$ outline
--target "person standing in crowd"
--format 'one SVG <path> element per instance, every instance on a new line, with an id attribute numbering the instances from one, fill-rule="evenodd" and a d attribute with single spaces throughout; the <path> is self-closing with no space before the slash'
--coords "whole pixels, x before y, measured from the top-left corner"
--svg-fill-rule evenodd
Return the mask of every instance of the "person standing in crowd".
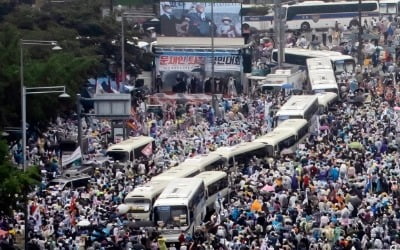
<path id="1" fill-rule="evenodd" d="M 163 86 L 163 82 L 161 77 L 160 74 L 157 74 L 157 76 L 155 82 L 156 92 L 159 93 L 160 93 L 161 90 L 162 92 Z"/>

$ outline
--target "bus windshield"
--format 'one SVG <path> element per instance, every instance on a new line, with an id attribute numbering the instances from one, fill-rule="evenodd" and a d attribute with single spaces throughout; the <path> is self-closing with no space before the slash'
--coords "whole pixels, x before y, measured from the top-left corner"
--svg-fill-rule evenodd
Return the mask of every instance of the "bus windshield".
<path id="1" fill-rule="evenodd" d="M 335 73 L 350 72 L 354 72 L 354 61 L 350 60 L 339 60 L 334 62 L 335 68 Z"/>
<path id="2" fill-rule="evenodd" d="M 188 221 L 188 210 L 186 206 L 159 206 L 154 208 L 154 218 L 158 225 L 163 227 L 170 228 L 185 226 L 188 226 L 189 222 Z"/>
<path id="3" fill-rule="evenodd" d="M 109 151 L 108 153 L 107 151 L 107 156 L 111 157 L 114 161 L 125 162 L 129 160 L 129 156 L 128 152 L 124 151 Z"/>
<path id="4" fill-rule="evenodd" d="M 151 200 L 142 198 L 130 197 L 125 198 L 125 204 L 130 204 L 130 212 L 140 213 L 144 213 L 149 212 L 151 205 Z"/>

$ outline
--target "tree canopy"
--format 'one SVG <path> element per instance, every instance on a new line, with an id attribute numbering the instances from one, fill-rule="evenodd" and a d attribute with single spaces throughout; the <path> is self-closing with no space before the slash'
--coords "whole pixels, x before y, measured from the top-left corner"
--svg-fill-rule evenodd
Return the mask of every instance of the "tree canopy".
<path id="1" fill-rule="evenodd" d="M 113 17 L 102 17 L 102 4 L 100 0 L 94 0 L 82 2 L 78 1 L 67 1 L 63 3 L 57 3 L 47 2 L 39 8 L 35 8 L 29 5 L 17 4 L 13 1 L 1 1 L 0 6 L 8 6 L 7 10 L 0 12 L 0 30 L 0 34 L 0 126 L 18 126 L 20 122 L 20 39 L 47 40 L 56 40 L 63 49 L 59 51 L 52 51 L 50 47 L 42 46 L 23 46 L 24 70 L 24 82 L 27 87 L 65 85 L 69 94 L 74 97 L 86 82 L 88 78 L 107 74 L 110 61 L 116 61 L 119 67 L 120 55 L 119 41 L 113 45 L 110 41 L 119 39 L 120 25 Z M 27 97 L 27 121 L 34 124 L 43 123 L 56 116 L 62 110 L 73 110 L 74 100 L 60 102 L 55 95 L 36 95 Z M 127 47 L 126 59 L 140 63 L 144 59 L 136 57 L 139 53 Z M 128 73 L 130 63 L 126 63 Z"/>
<path id="2" fill-rule="evenodd" d="M 25 200 L 25 196 L 22 194 L 28 194 L 34 190 L 34 186 L 40 182 L 40 175 L 39 171 L 37 167 L 29 167 L 25 172 L 16 168 L 11 162 L 8 157 L 8 147 L 6 141 L 0 140 L 0 206 L 0 211 L 1 211 L 7 214 L 11 214 L 11 211 L 16 208 L 20 204 L 24 204 Z"/>

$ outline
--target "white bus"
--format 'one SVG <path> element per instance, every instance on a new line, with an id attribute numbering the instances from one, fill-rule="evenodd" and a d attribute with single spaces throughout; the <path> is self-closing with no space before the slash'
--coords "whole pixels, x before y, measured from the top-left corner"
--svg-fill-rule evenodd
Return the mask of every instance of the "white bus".
<path id="1" fill-rule="evenodd" d="M 167 242 L 178 242 L 178 239 L 181 232 L 193 234 L 196 227 L 200 225 L 206 214 L 206 191 L 203 179 L 198 178 L 184 178 L 180 179 L 176 179 L 168 185 L 155 202 L 153 208 L 153 220 L 157 227 L 159 232 L 165 237 Z"/>
<path id="2" fill-rule="evenodd" d="M 390 16 L 395 17 L 399 16 L 400 10 L 400 1 L 398 0 L 380 0 L 379 3 L 379 8 L 380 16 L 382 17 L 386 17 Z"/>
<path id="3" fill-rule="evenodd" d="M 300 3 L 282 5 L 283 9 L 283 17 L 289 30 L 305 30 L 327 28 L 333 28 L 337 20 L 341 26 L 353 26 L 357 25 L 359 6 L 358 1 L 338 2 L 308 1 Z M 261 12 L 257 15 L 255 10 L 260 10 L 260 7 L 255 6 L 252 8 L 248 7 L 242 16 L 243 23 L 247 23 L 252 27 L 259 28 L 263 31 L 274 27 L 274 10 Z M 369 24 L 374 16 L 378 20 L 380 12 L 378 2 L 379 1 L 362 1 L 361 5 L 362 17 L 362 23 L 366 19 Z M 252 14 L 247 14 L 247 12 Z"/>
<path id="4" fill-rule="evenodd" d="M 273 5 L 269 4 L 258 5 L 250 4 L 243 4 L 241 9 L 242 23 L 242 24 L 246 24 L 250 26 L 249 27 L 258 31 L 266 31 L 272 28 L 273 28 L 273 20 L 274 14 L 273 9 Z"/>
<path id="5" fill-rule="evenodd" d="M 155 181 L 171 181 L 175 179 L 176 178 L 182 178 L 193 177 L 203 171 L 197 166 L 177 165 L 179 166 L 173 167 L 162 173 L 154 177 L 150 180 Z"/>
<path id="6" fill-rule="evenodd" d="M 254 156 L 259 157 L 259 158 L 264 157 L 267 153 L 264 145 L 260 143 L 248 142 L 244 142 L 234 146 L 224 147 L 220 147 L 216 150 L 211 153 L 216 154 L 221 156 L 225 161 L 226 166 L 230 167 L 234 167 L 236 163 L 245 163 Z"/>
<path id="7" fill-rule="evenodd" d="M 180 164 L 177 166 L 182 166 L 182 167 L 186 166 L 191 167 L 197 167 L 201 172 L 204 171 L 218 170 L 222 169 L 224 165 L 224 161 L 221 156 L 214 154 L 202 154 L 204 155 L 199 155 L 189 158 L 188 158 Z"/>
<path id="8" fill-rule="evenodd" d="M 156 181 L 152 180 L 147 183 L 134 188 L 134 190 L 128 193 L 124 199 L 124 203 L 117 207 L 117 212 L 120 214 L 127 214 L 128 218 L 136 220 L 146 221 L 150 220 L 152 208 L 152 206 L 157 198 L 169 183 L 171 181 Z"/>
<path id="9" fill-rule="evenodd" d="M 289 119 L 284 121 L 272 131 L 291 131 L 288 133 L 294 134 L 295 136 L 295 140 L 298 141 L 306 135 L 309 129 L 309 125 L 306 119 Z"/>
<path id="10" fill-rule="evenodd" d="M 118 213 L 123 214 L 128 213 L 128 217 L 138 220 L 149 220 L 151 208 L 155 200 L 167 185 L 176 178 L 181 178 L 192 177 L 204 171 L 221 169 L 225 163 L 221 156 L 214 154 L 205 154 L 186 159 L 186 160 L 177 166 L 173 167 L 158 175 L 152 178 L 151 181 L 143 185 L 137 187 L 125 197 L 124 201 L 125 202 L 118 207 Z"/>
<path id="11" fill-rule="evenodd" d="M 338 100 L 338 95 L 335 93 L 329 92 L 325 92 L 323 93 L 317 93 L 316 95 L 318 99 L 319 107 L 319 112 L 320 114 L 328 110 L 330 106 Z"/>
<path id="12" fill-rule="evenodd" d="M 153 150 L 155 146 L 154 143 L 154 138 L 146 136 L 139 136 L 137 137 L 132 137 L 117 144 L 110 146 L 107 150 L 106 155 L 110 157 L 115 161 L 118 161 L 122 163 L 128 163 L 126 162 L 132 161 L 136 158 L 143 155 L 141 151 L 150 143 L 152 143 Z"/>
<path id="13" fill-rule="evenodd" d="M 329 58 L 307 58 L 307 64 L 310 86 L 313 93 L 326 92 L 331 92 L 339 94 L 339 88 Z"/>
<path id="14" fill-rule="evenodd" d="M 358 1 L 340 2 L 305 1 L 307 2 L 284 6 L 286 13 L 286 22 L 288 29 L 294 30 L 299 29 L 305 30 L 334 27 L 336 21 L 338 21 L 340 25 L 353 26 L 357 25 L 359 6 Z M 363 23 L 365 19 L 370 24 L 373 17 L 379 18 L 379 10 L 378 1 L 362 1 L 361 5 L 362 19 Z"/>
<path id="15" fill-rule="evenodd" d="M 267 156 L 270 157 L 274 157 L 278 155 L 281 150 L 292 147 L 297 142 L 296 137 L 296 135 L 292 132 L 288 130 L 273 130 L 273 131 L 265 135 L 258 138 L 253 142 L 255 143 L 259 143 L 264 144 L 264 148 L 265 146 L 267 150 Z"/>
<path id="16" fill-rule="evenodd" d="M 348 55 L 344 55 L 340 52 L 325 50 L 312 50 L 297 48 L 285 48 L 285 63 L 304 66 L 307 66 L 307 59 L 312 58 L 330 58 L 335 75 L 339 75 L 345 72 L 354 72 L 355 68 L 355 59 Z M 272 58 L 276 63 L 278 60 L 278 52 L 275 48 L 272 53 Z"/>
<path id="17" fill-rule="evenodd" d="M 318 100 L 317 96 L 313 95 L 292 95 L 289 99 L 277 112 L 275 115 L 276 123 L 278 126 L 284 121 L 290 119 L 306 119 L 311 125 L 314 121 L 314 117 L 318 111 Z"/>
<path id="18" fill-rule="evenodd" d="M 207 191 L 207 200 L 206 204 L 207 208 L 207 213 L 214 210 L 214 206 L 215 202 L 218 198 L 223 198 L 227 197 L 230 191 L 230 186 L 228 177 L 227 173 L 220 171 L 205 171 L 196 176 L 195 177 L 195 178 L 199 178 L 203 180 Z"/>

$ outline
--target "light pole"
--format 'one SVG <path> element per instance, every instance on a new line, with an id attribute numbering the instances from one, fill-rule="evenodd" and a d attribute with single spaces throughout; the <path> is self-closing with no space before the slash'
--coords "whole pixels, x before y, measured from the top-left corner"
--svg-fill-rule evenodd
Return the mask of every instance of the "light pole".
<path id="1" fill-rule="evenodd" d="M 358 0 L 358 52 L 358 62 L 361 67 L 363 64 L 363 57 L 362 53 L 363 49 L 363 36 L 362 17 L 362 0 Z"/>
<path id="2" fill-rule="evenodd" d="M 125 82 L 126 78 L 125 73 L 125 34 L 124 19 L 127 18 L 154 18 L 154 15 L 147 14 L 149 15 L 144 14 L 128 13 L 122 13 L 121 16 L 121 81 L 124 82 Z"/>
<path id="3" fill-rule="evenodd" d="M 211 81 L 212 87 L 212 91 L 214 91 L 214 93 L 217 93 L 217 89 L 215 85 L 216 85 L 215 78 L 215 45 L 214 41 L 215 37 L 214 28 L 214 1 L 211 1 L 211 75 L 212 83 Z"/>
<path id="4" fill-rule="evenodd" d="M 25 136 L 23 136 L 23 144 L 26 148 L 26 95 L 44 94 L 57 93 L 61 93 L 58 98 L 70 98 L 70 96 L 66 93 L 66 89 L 65 86 L 60 86 L 32 87 L 28 87 L 22 86 L 22 102 L 21 100 L 22 106 L 22 124 L 23 132 Z M 24 166 L 23 164 L 24 169 L 22 170 L 26 171 L 27 164 L 25 163 L 27 162 L 24 158 Z M 25 158 L 25 154 L 24 152 L 24 156 Z"/>
<path id="5" fill-rule="evenodd" d="M 26 148 L 26 96 L 29 95 L 41 94 L 60 93 L 59 98 L 68 98 L 70 97 L 66 92 L 65 86 L 60 86 L 38 87 L 28 87 L 22 86 L 21 95 L 22 93 L 22 118 L 23 144 Z M 24 239 L 25 249 L 28 249 L 28 243 L 29 217 L 28 219 L 29 214 L 28 207 L 29 203 L 28 202 L 27 195 L 24 191 L 25 203 L 26 201 L 25 208 L 25 217 L 24 215 L 25 223 L 25 228 Z M 24 157 L 23 161 L 23 171 L 26 172 L 26 159 Z M 25 155 L 25 148 L 23 148 L 23 158 Z"/>
<path id="6" fill-rule="evenodd" d="M 54 50 L 61 50 L 62 48 L 58 45 L 57 41 L 37 40 L 28 40 L 20 39 L 20 44 L 19 42 L 20 50 L 20 80 L 21 96 L 22 128 L 21 127 L 22 135 L 22 159 L 23 169 L 25 172 L 26 168 L 26 139 L 27 141 L 26 134 L 26 107 L 24 89 L 24 63 L 23 50 L 24 46 L 52 46 L 53 51 Z"/>

